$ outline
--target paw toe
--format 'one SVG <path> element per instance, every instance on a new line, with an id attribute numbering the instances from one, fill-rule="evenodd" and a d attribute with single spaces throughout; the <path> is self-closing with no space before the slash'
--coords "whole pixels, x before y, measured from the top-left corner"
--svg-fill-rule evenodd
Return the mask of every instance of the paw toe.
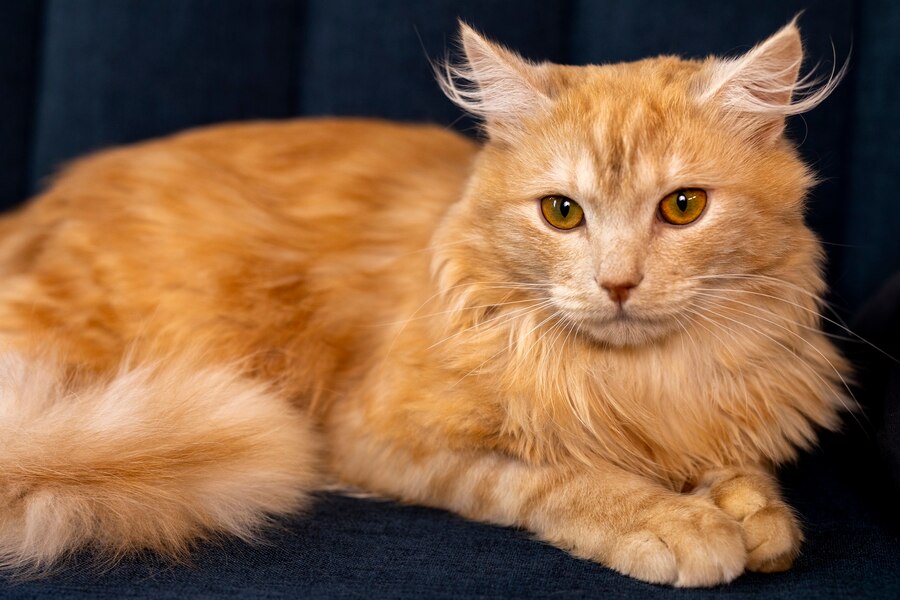
<path id="1" fill-rule="evenodd" d="M 618 542 L 615 554 L 616 559 L 611 566 L 622 573 L 651 583 L 666 584 L 675 584 L 678 579 L 678 570 L 675 557 L 672 551 L 659 536 L 649 530 L 642 530 L 625 535 Z"/>
<path id="2" fill-rule="evenodd" d="M 764 572 L 784 571 L 790 568 L 799 550 L 801 536 L 793 516 L 787 508 L 779 505 L 771 505 L 756 512 L 744 519 L 743 526 L 748 553 L 747 568 L 753 571 Z"/>

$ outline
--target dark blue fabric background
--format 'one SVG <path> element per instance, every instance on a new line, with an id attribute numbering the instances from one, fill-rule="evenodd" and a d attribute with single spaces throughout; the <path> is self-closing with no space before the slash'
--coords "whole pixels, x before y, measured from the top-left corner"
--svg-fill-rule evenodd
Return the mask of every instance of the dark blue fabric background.
<path id="1" fill-rule="evenodd" d="M 15 206 L 40 188 L 59 165 L 84 152 L 213 122 L 306 115 L 362 115 L 440 123 L 472 133 L 473 124 L 438 93 L 427 58 L 440 58 L 453 43 L 458 16 L 530 58 L 576 63 L 629 60 L 667 52 L 699 57 L 712 53 L 737 53 L 768 36 L 804 8 L 801 24 L 812 64 L 831 69 L 833 42 L 839 63 L 852 51 L 850 76 L 823 106 L 791 123 L 790 131 L 823 179 L 810 198 L 809 220 L 828 244 L 833 302 L 847 315 L 900 267 L 900 211 L 895 208 L 900 175 L 900 3 L 891 0 L 729 1 L 603 0 L 428 0 L 11 0 L 0 3 L 0 208 Z M 193 567 L 168 567 L 147 560 L 130 562 L 101 575 L 86 571 L 84 557 L 73 560 L 67 572 L 46 582 L 0 586 L 0 597 L 169 597 L 231 595 L 270 597 L 540 597 L 751 596 L 763 592 L 774 597 L 900 597 L 900 546 L 887 477 L 872 449 L 867 416 L 859 424 L 849 419 L 846 434 L 826 437 L 823 449 L 784 474 L 790 495 L 806 522 L 808 542 L 796 568 L 788 574 L 744 577 L 732 586 L 712 592 L 673 591 L 642 585 L 533 541 L 523 533 L 464 522 L 443 512 L 324 495 L 311 516 L 284 523 L 261 548 L 230 541 L 201 549 Z"/>

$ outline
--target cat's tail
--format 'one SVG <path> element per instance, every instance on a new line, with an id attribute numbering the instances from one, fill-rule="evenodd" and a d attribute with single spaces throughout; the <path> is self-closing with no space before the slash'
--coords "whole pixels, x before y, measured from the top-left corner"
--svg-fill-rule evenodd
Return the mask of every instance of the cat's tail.
<path id="1" fill-rule="evenodd" d="M 23 576 L 41 575 L 74 550 L 96 550 L 107 560 L 146 549 L 181 559 L 197 540 L 224 533 L 252 539 L 272 516 L 300 509 L 315 481 L 316 446 L 313 432 L 305 417 L 272 391 L 225 368 L 201 368 L 186 362 L 126 368 L 106 381 L 73 389 L 60 368 L 7 353 L 0 355 L 0 566 Z"/>

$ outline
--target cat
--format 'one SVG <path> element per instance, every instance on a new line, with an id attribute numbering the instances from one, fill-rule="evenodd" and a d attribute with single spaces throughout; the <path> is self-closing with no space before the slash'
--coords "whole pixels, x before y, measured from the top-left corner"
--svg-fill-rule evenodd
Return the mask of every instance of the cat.
<path id="1" fill-rule="evenodd" d="M 483 144 L 435 126 L 350 118 L 220 125 L 100 153 L 73 163 L 27 206 L 0 220 L 0 481 L 0 563 L 16 574 L 41 575 L 77 550 L 111 559 L 148 549 L 179 560 L 202 539 L 228 534 L 256 540 L 272 519 L 308 506 L 311 491 L 335 485 L 444 509 L 475 520 L 527 529 L 541 540 L 640 580 L 677 586 L 711 586 L 729 582 L 745 571 L 785 571 L 799 553 L 802 537 L 797 518 L 781 497 L 773 468 L 814 445 L 818 429 L 835 429 L 852 400 L 843 389 L 851 368 L 820 329 L 824 251 L 803 219 L 804 200 L 815 179 L 784 132 L 786 118 L 817 106 L 834 88 L 844 70 L 824 82 L 798 76 L 804 52 L 796 19 L 742 56 L 701 60 L 660 57 L 629 63 L 579 67 L 530 62 L 461 23 L 462 61 L 437 68 L 439 83 L 451 100 L 483 121 Z"/>

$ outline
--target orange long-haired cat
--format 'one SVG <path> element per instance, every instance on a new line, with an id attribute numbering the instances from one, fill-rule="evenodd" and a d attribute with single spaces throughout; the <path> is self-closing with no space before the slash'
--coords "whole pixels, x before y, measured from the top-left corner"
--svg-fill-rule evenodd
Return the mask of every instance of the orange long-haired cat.
<path id="1" fill-rule="evenodd" d="M 108 558 L 148 549 L 179 558 L 199 539 L 224 533 L 251 538 L 274 516 L 302 508 L 310 491 L 325 485 L 351 486 L 404 501 L 442 507 L 477 520 L 526 528 L 544 541 L 642 580 L 681 586 L 708 586 L 730 581 L 746 570 L 777 571 L 789 568 L 803 539 L 795 517 L 780 496 L 772 468 L 814 443 L 817 428 L 838 426 L 847 365 L 819 328 L 823 251 L 803 220 L 804 198 L 814 179 L 783 132 L 785 117 L 811 109 L 826 97 L 839 77 L 823 85 L 798 76 L 803 50 L 793 22 L 742 57 L 699 61 L 663 57 L 625 64 L 577 67 L 530 63 L 462 26 L 465 63 L 440 70 L 441 84 L 451 99 L 483 120 L 489 139 L 482 146 L 442 128 L 358 120 L 316 120 L 219 126 L 99 154 L 74 164 L 31 204 L 0 221 L 0 563 L 19 573 L 40 574 L 73 551 L 89 548 Z"/>

